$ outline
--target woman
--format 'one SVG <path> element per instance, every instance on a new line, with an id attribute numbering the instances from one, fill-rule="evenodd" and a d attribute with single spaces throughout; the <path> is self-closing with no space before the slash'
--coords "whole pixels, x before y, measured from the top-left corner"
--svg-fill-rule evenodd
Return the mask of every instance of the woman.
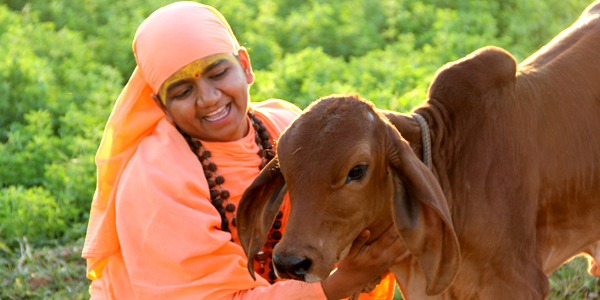
<path id="1" fill-rule="evenodd" d="M 260 169 L 274 155 L 272 143 L 300 111 L 293 105 L 278 99 L 249 105 L 248 89 L 254 78 L 248 54 L 237 42 L 225 19 L 214 8 L 191 2 L 179 2 L 159 9 L 140 25 L 133 43 L 137 67 L 116 103 L 107 125 L 96 159 L 98 170 L 98 184 L 92 207 L 83 255 L 88 261 L 88 277 L 93 280 L 90 289 L 93 299 L 338 299 L 350 296 L 375 279 L 390 266 L 402 247 L 395 232 L 387 232 L 370 245 L 364 245 L 369 233 L 367 229 L 356 240 L 348 256 L 340 262 L 338 270 L 320 284 L 277 280 L 270 268 L 269 252 L 276 240 L 265 246 L 263 255 L 253 260 L 260 275 L 255 282 L 246 269 L 247 262 L 238 240 L 235 225 L 235 208 L 244 190 L 258 174 Z M 393 281 L 388 276 L 367 299 L 389 299 L 393 292 Z M 287 202 L 281 210 L 281 219 L 272 231 L 282 233 L 289 208 Z"/>

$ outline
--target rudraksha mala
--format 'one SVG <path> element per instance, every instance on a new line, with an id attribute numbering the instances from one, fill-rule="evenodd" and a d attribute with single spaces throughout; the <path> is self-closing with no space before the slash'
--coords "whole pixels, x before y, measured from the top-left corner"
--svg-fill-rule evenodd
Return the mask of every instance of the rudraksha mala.
<path id="1" fill-rule="evenodd" d="M 182 134 L 190 148 L 197 157 L 201 163 L 210 191 L 211 202 L 221 216 L 221 230 L 231 233 L 229 226 L 236 226 L 236 206 L 229 201 L 230 193 L 222 187 L 225 179 L 217 173 L 217 165 L 210 160 L 211 153 L 205 150 L 199 140 L 190 136 L 178 127 L 178 131 Z M 282 225 L 281 219 L 284 214 L 279 210 L 275 221 L 269 233 L 267 242 L 254 258 L 260 265 L 258 272 L 263 275 L 266 270 L 266 266 L 270 269 L 268 275 L 270 284 L 273 284 L 277 278 L 273 270 L 272 261 L 272 253 L 275 246 L 282 237 L 280 229 Z M 257 154 L 263 159 L 258 169 L 262 170 L 275 155 L 273 144 L 269 141 L 270 136 L 261 120 L 250 110 L 247 114 L 255 131 L 255 141 L 260 149 Z M 232 213 L 232 218 L 231 223 L 227 217 L 227 213 Z"/>

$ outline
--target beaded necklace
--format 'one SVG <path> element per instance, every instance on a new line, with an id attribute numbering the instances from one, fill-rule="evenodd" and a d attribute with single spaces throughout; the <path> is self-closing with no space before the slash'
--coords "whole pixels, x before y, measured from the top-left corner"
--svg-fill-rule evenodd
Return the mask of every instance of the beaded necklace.
<path id="1" fill-rule="evenodd" d="M 190 136 L 178 127 L 176 127 L 185 139 L 193 153 L 197 156 L 202 166 L 210 191 L 211 202 L 221 217 L 221 226 L 220 230 L 231 233 L 229 225 L 236 227 L 236 206 L 229 201 L 230 193 L 222 187 L 225 179 L 217 173 L 217 165 L 210 160 L 211 153 L 205 150 L 199 140 Z M 268 275 L 269 281 L 272 285 L 277 278 L 273 270 L 272 259 L 272 253 L 275 246 L 282 237 L 280 229 L 282 225 L 281 219 L 284 214 L 279 210 L 275 221 L 269 233 L 267 242 L 254 258 L 261 265 L 258 269 L 258 274 L 264 274 L 268 267 Z M 270 140 L 270 136 L 261 120 L 255 115 L 254 111 L 249 110 L 247 114 L 255 131 L 255 142 L 259 148 L 257 155 L 262 159 L 259 170 L 263 169 L 275 155 L 273 144 Z M 227 216 L 228 212 L 232 215 L 231 223 Z"/>

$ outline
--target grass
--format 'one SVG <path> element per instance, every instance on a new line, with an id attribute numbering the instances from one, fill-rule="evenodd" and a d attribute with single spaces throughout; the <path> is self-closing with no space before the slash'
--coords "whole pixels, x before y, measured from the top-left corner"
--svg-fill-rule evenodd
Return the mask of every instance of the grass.
<path id="1" fill-rule="evenodd" d="M 0 241 L 0 299 L 69 299 L 76 300 L 89 298 L 88 287 L 90 282 L 85 276 L 85 262 L 80 256 L 83 244 L 83 238 L 68 245 L 61 245 L 45 246 L 35 250 L 25 238 L 19 241 L 19 247 L 17 251 L 11 250 Z M 600 279 L 594 277 L 587 273 L 587 260 L 581 256 L 575 258 L 560 268 L 550 276 L 550 282 L 551 288 L 548 300 L 600 300 Z M 403 297 L 398 292 L 394 300 L 399 300 Z"/>
<path id="2" fill-rule="evenodd" d="M 3 247 L 0 241 L 0 299 L 70 299 L 74 300 L 83 299 L 89 299 L 88 289 L 90 282 L 85 276 L 86 271 L 85 262 L 81 257 L 81 253 L 83 245 L 83 238 L 69 245 L 62 245 L 46 246 L 35 250 L 25 238 L 18 241 L 20 246 L 18 251 L 12 251 L 7 247 Z"/>
<path id="3" fill-rule="evenodd" d="M 600 299 L 600 279 L 592 276 L 587 271 L 587 259 L 581 256 L 575 258 L 550 275 L 550 282 L 551 290 L 548 299 L 552 300 L 567 299 L 586 299 L 584 300 Z"/>

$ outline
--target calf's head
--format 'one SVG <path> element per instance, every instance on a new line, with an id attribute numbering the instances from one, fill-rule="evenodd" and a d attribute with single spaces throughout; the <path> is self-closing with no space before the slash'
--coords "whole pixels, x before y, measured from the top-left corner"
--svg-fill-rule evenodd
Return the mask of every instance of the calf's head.
<path id="1" fill-rule="evenodd" d="M 460 251 L 444 195 L 434 176 L 416 156 L 397 130 L 368 102 L 349 95 L 322 98 L 307 108 L 281 136 L 277 146 L 277 156 L 260 174 L 244 194 L 240 203 L 237 216 L 239 238 L 250 262 L 266 241 L 268 232 L 284 199 L 284 194 L 289 191 L 291 209 L 283 237 L 274 249 L 273 262 L 278 276 L 312 282 L 321 281 L 329 275 L 335 263 L 345 256 L 354 240 L 364 228 L 369 228 L 379 233 L 393 223 L 399 232 L 406 246 L 417 259 L 426 277 L 428 294 L 438 294 L 447 288 L 454 279 L 460 263 Z M 254 276 L 252 263 L 248 264 L 249 271 Z"/>

